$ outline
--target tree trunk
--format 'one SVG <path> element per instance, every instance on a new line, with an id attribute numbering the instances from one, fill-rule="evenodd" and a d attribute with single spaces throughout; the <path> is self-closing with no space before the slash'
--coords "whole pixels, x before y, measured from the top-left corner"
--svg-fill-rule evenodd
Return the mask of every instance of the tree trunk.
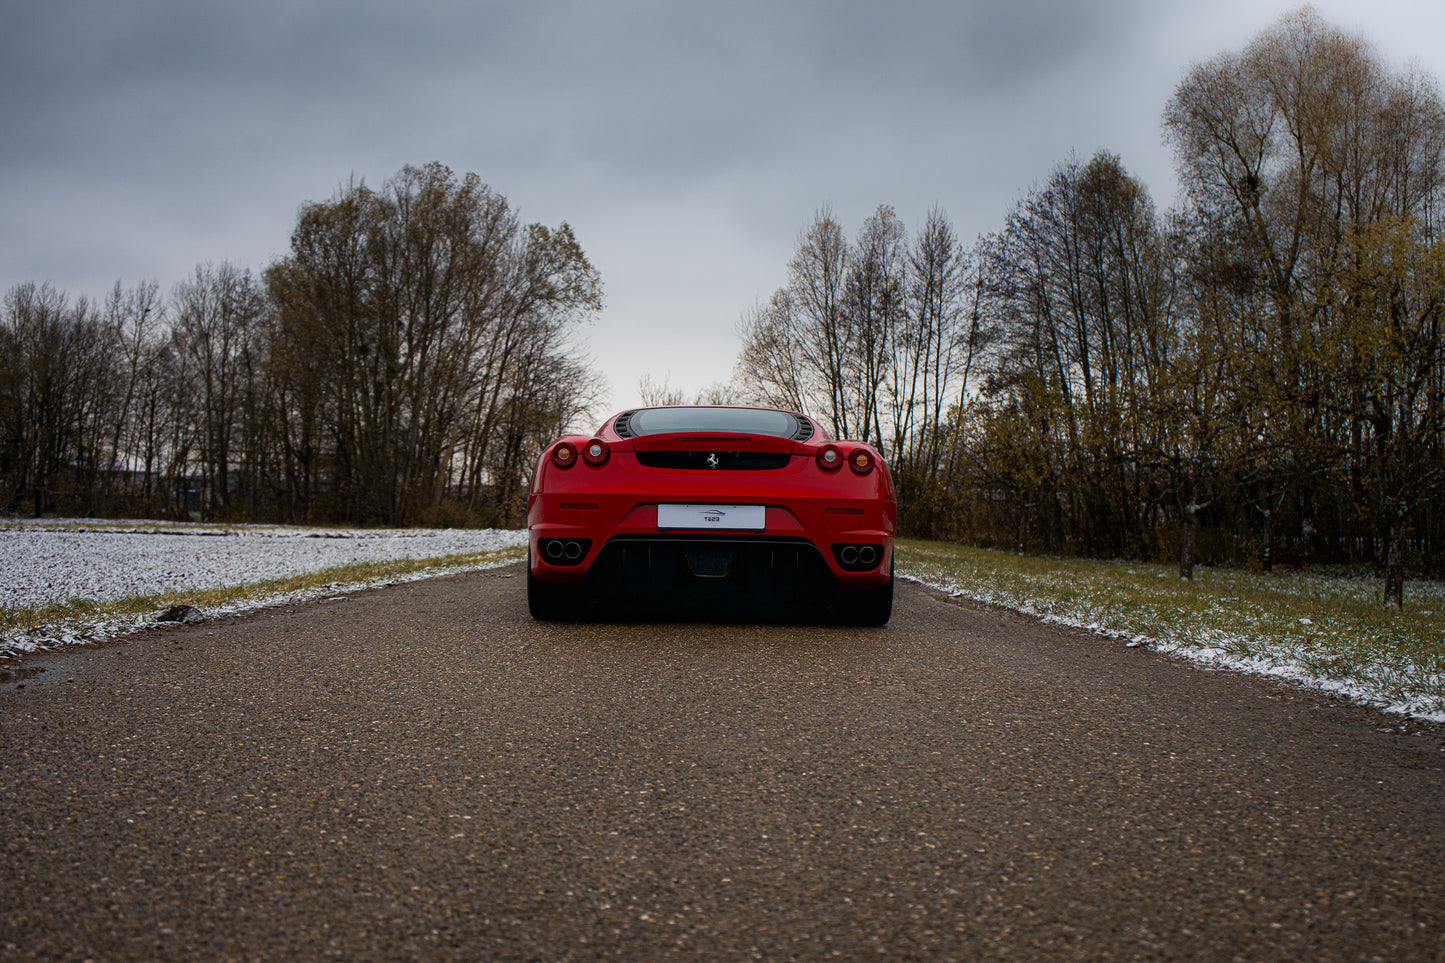
<path id="1" fill-rule="evenodd" d="M 1029 506 L 1026 501 L 1020 508 L 1019 512 L 1016 539 L 1017 554 L 1021 556 L 1025 555 Z"/>
<path id="2" fill-rule="evenodd" d="M 1386 536 L 1386 560 L 1384 584 L 1384 604 L 1399 609 L 1403 607 L 1403 583 L 1404 585 L 1402 534 L 1403 524 L 1399 518 L 1393 518 L 1387 523 Z"/>
<path id="3" fill-rule="evenodd" d="M 1192 504 L 1184 509 L 1182 516 L 1180 558 L 1180 578 L 1191 582 L 1195 563 L 1197 517 L 1196 507 Z"/>
<path id="4" fill-rule="evenodd" d="M 1273 555 L 1273 509 L 1266 508 L 1262 510 L 1264 516 L 1261 534 L 1261 554 L 1260 559 L 1263 572 L 1268 575 L 1272 572 L 1274 560 Z"/>

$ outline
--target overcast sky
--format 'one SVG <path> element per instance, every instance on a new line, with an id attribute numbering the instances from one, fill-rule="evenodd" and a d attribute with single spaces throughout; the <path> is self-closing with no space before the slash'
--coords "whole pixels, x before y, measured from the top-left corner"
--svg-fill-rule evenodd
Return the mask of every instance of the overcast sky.
<path id="1" fill-rule="evenodd" d="M 830 204 L 850 238 L 879 204 L 891 204 L 910 231 L 937 204 L 967 242 L 1000 226 L 1008 209 L 1065 158 L 1108 149 L 1148 184 L 1161 210 L 1175 200 L 1176 181 L 1158 118 L 1188 65 L 1242 45 L 1300 4 L 1273 0 L 1067 0 L 800 2 L 546 0 L 451 2 L 128 0 L 0 0 L 0 287 L 46 280 L 72 296 L 102 297 L 114 283 L 156 279 L 167 291 L 202 262 L 227 260 L 258 272 L 286 251 L 299 205 L 329 198 L 354 174 L 376 187 L 405 165 L 440 161 L 458 173 L 475 172 L 529 221 L 570 224 L 604 281 L 606 308 L 585 335 L 617 408 L 633 403 L 644 372 L 689 392 L 731 377 L 739 315 L 781 285 L 800 230 L 820 206 Z M 1388 63 L 1445 77 L 1445 5 L 1438 0 L 1320 0 L 1313 6 L 1327 21 L 1368 38 Z"/>

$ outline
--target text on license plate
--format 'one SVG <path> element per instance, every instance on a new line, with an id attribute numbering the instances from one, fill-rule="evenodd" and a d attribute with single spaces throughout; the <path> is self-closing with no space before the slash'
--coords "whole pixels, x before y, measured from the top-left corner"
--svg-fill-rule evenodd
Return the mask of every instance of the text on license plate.
<path id="1" fill-rule="evenodd" d="M 658 529 L 703 529 L 762 530 L 766 529 L 766 511 L 763 505 L 734 505 L 710 503 L 696 504 L 659 504 L 658 509 Z"/>

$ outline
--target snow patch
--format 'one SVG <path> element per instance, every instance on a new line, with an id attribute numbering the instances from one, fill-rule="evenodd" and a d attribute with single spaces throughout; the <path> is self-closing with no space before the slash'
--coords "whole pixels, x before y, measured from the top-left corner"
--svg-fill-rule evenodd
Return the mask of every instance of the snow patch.
<path id="1" fill-rule="evenodd" d="M 29 609 L 73 601 L 104 603 L 130 598 L 244 586 L 352 564 L 424 559 L 514 548 L 526 545 L 526 531 L 402 529 L 357 530 L 278 526 L 231 526 L 148 521 L 106 521 L 67 519 L 6 522 L 0 529 L 0 608 Z M 103 641 L 153 624 L 153 615 L 118 621 L 71 619 L 29 634 L 13 631 L 0 635 L 0 656 L 65 645 Z M 322 586 L 314 590 L 247 600 L 243 605 L 203 609 L 206 617 L 361 589 L 375 583 L 362 582 Z M 408 581 L 474 569 L 470 566 L 386 577 L 385 582 Z"/>

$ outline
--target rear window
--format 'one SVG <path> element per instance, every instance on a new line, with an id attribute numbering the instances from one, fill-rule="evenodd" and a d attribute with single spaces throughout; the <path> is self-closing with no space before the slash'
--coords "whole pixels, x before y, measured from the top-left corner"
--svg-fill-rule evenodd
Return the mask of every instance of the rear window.
<path id="1" fill-rule="evenodd" d="M 747 434 L 763 434 L 786 438 L 805 439 L 813 432 L 809 423 L 790 413 L 764 409 L 716 407 L 667 407 L 642 409 L 626 413 L 617 419 L 615 428 L 620 436 L 632 436 L 693 431 L 727 432 Z"/>

